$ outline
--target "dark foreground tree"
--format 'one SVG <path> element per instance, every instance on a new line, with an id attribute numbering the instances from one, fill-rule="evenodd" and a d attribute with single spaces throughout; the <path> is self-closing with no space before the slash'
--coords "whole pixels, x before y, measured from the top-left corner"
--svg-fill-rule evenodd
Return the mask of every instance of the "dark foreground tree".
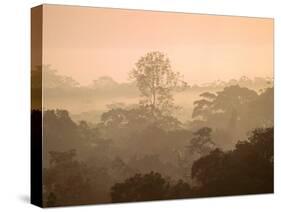
<path id="1" fill-rule="evenodd" d="M 113 202 L 128 202 L 139 201 L 160 200 L 165 199 L 167 192 L 169 184 L 159 173 L 151 172 L 148 174 L 143 175 L 141 174 L 137 174 L 132 177 L 127 179 L 122 183 L 118 183 L 113 186 L 111 190 L 112 203 Z"/>
<path id="2" fill-rule="evenodd" d="M 200 196 L 211 196 L 234 195 L 248 194 L 267 193 L 273 193 L 273 128 L 266 128 L 264 129 L 258 129 L 254 130 L 248 140 L 238 142 L 234 150 L 226 152 L 216 149 L 206 156 L 201 158 L 195 162 L 192 168 L 192 178 L 198 182 L 198 187 L 197 194 Z"/>
<path id="3" fill-rule="evenodd" d="M 170 199 L 175 199 L 191 197 L 191 187 L 186 183 L 181 180 L 173 184 L 169 180 L 162 177 L 159 173 L 155 172 L 151 172 L 147 174 L 137 174 L 132 177 L 127 179 L 122 183 L 117 183 L 111 188 L 111 192 L 112 202 L 124 202 L 145 201 L 161 200 Z"/>
<path id="4" fill-rule="evenodd" d="M 189 184 L 185 182 L 182 180 L 178 180 L 178 182 L 170 187 L 168 197 L 167 199 L 181 199 L 186 198 L 193 197 L 192 194 L 192 190 Z"/>
<path id="5" fill-rule="evenodd" d="M 95 189 L 91 186 L 90 178 L 87 171 L 86 165 L 80 162 L 75 159 L 76 153 L 75 149 L 67 152 L 50 152 L 51 157 L 50 162 L 50 166 L 44 170 L 44 197 L 47 199 L 44 199 L 44 205 L 49 207 L 56 206 L 66 205 L 85 204 L 89 204 L 95 202 L 95 197 L 94 193 Z"/>

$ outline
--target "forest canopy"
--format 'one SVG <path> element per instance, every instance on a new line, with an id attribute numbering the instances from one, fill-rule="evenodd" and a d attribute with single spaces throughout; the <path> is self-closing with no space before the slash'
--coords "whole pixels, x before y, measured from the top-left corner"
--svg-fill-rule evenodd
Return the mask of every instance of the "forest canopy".
<path id="1" fill-rule="evenodd" d="M 45 93 L 46 107 L 43 112 L 43 140 L 44 150 L 43 157 L 44 175 L 43 179 L 44 205 L 51 206 L 119 202 L 157 200 L 245 194 L 273 193 L 273 172 L 274 166 L 273 143 L 274 132 L 273 123 L 274 88 L 271 80 L 258 78 L 251 80 L 245 76 L 240 79 L 198 86 L 186 83 L 180 73 L 174 70 L 167 55 L 160 51 L 149 52 L 139 59 L 128 73 L 131 81 L 127 83 L 118 83 L 108 75 L 96 80 L 89 86 L 81 86 L 73 78 L 61 76 L 49 67 L 44 67 L 43 74 L 46 78 Z M 41 110 L 31 110 L 33 133 L 40 124 Z M 102 101 L 102 106 L 91 102 Z M 31 88 L 37 90 L 38 85 Z M 35 78 L 40 76 L 32 74 Z"/>

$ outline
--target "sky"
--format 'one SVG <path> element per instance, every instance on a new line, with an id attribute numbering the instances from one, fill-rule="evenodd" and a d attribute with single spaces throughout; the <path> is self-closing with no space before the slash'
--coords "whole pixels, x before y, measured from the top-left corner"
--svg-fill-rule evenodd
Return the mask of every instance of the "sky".
<path id="1" fill-rule="evenodd" d="M 170 59 L 172 68 L 184 75 L 184 79 L 190 84 L 199 84 L 219 80 L 227 80 L 244 76 L 252 78 L 257 77 L 273 77 L 273 19 L 265 18 L 254 18 L 227 16 L 207 15 L 167 12 L 156 12 L 136 10 L 108 9 L 102 8 L 67 6 L 44 5 L 43 24 L 43 64 L 49 65 L 60 74 L 72 77 L 82 85 L 88 85 L 91 81 L 103 76 L 110 76 L 118 82 L 128 82 L 128 74 L 140 57 L 151 51 L 160 51 L 166 54 Z"/>

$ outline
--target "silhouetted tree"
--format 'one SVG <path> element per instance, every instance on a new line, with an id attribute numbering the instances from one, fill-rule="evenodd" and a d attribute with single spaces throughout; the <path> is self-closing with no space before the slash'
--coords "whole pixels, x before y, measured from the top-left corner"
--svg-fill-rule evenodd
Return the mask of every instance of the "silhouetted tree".
<path id="1" fill-rule="evenodd" d="M 147 174 L 137 174 L 132 177 L 127 179 L 122 183 L 117 183 L 111 188 L 111 192 L 112 202 L 123 202 L 146 201 L 159 200 L 170 199 L 176 199 L 183 198 L 192 197 L 192 192 L 191 188 L 189 184 L 181 180 L 176 181 L 178 182 L 173 183 L 168 179 L 163 178 L 159 173 L 155 172 L 151 172 Z"/>
<path id="2" fill-rule="evenodd" d="M 182 180 L 178 180 L 175 185 L 171 185 L 169 191 L 168 199 L 179 199 L 193 197 L 192 190 L 192 189 L 189 184 L 185 182 Z"/>
<path id="3" fill-rule="evenodd" d="M 250 127 L 252 127 L 252 128 L 257 126 L 266 128 L 268 127 L 272 127 L 274 123 L 274 89 L 275 88 L 271 87 L 263 90 L 259 95 L 254 101 L 250 102 L 247 113 L 245 117 L 245 119 L 249 120 L 245 123 Z"/>
<path id="4" fill-rule="evenodd" d="M 194 120 L 191 125 L 196 129 L 205 126 L 211 127 L 217 132 L 223 133 L 224 130 L 228 134 L 227 144 L 225 138 L 216 138 L 218 143 L 223 143 L 233 148 L 237 139 L 244 138 L 246 133 L 251 130 L 258 127 L 269 127 L 273 126 L 273 88 L 268 88 L 259 94 L 252 90 L 245 87 L 241 87 L 237 85 L 233 85 L 225 88 L 215 94 L 206 92 L 200 95 L 202 98 L 194 102 L 195 107 L 192 115 Z"/>
<path id="5" fill-rule="evenodd" d="M 46 168 L 43 175 L 45 195 L 48 198 L 45 201 L 46 206 L 74 205 L 75 204 L 88 204 L 95 201 L 94 197 L 94 193 L 95 189 L 91 185 L 86 165 L 81 162 L 78 162 L 75 158 L 76 154 L 75 150 L 71 150 L 67 152 L 50 152 L 51 157 L 50 161 L 51 161 L 50 167 Z"/>
<path id="6" fill-rule="evenodd" d="M 204 127 L 192 133 L 192 137 L 189 142 L 190 143 L 186 146 L 185 146 L 184 150 L 178 150 L 178 165 L 180 168 L 180 172 L 182 173 L 182 177 L 187 180 L 191 180 L 191 169 L 194 161 L 201 157 L 206 155 L 212 151 L 216 146 L 216 145 L 213 141 L 211 135 L 212 129 L 207 127 Z"/>
<path id="7" fill-rule="evenodd" d="M 193 133 L 193 137 L 190 141 L 190 143 L 188 147 L 189 152 L 192 154 L 197 154 L 201 156 L 208 154 L 215 146 L 215 144 L 212 139 L 211 135 L 212 129 L 208 127 L 205 127 L 201 128 Z"/>
<path id="8" fill-rule="evenodd" d="M 232 195 L 263 193 L 273 193 L 273 128 L 266 128 L 264 129 L 257 129 L 252 132 L 252 134 L 247 141 L 242 141 L 238 142 L 234 150 L 226 152 L 216 149 L 209 154 L 195 161 L 192 168 L 192 178 L 198 182 L 198 188 L 197 192 L 199 196 L 209 196 Z"/>
<path id="9" fill-rule="evenodd" d="M 217 115 L 223 115 L 228 117 L 232 116 L 234 111 L 238 112 L 236 119 L 239 119 L 244 106 L 250 102 L 257 98 L 258 94 L 254 91 L 244 87 L 241 87 L 237 85 L 226 87 L 221 91 L 220 91 L 215 94 L 207 92 L 200 95 L 203 98 L 194 102 L 195 107 L 194 108 L 193 115 L 192 113 L 193 118 L 200 118 L 206 121 L 208 121 Z"/>
<path id="10" fill-rule="evenodd" d="M 83 121 L 77 123 L 72 120 L 67 110 L 48 110 L 44 112 L 43 121 L 44 119 L 44 146 L 46 150 L 50 151 L 61 152 L 65 152 L 75 148 L 76 153 L 80 159 L 85 159 L 91 155 L 98 149 L 103 148 L 104 151 L 108 146 L 111 140 L 103 139 L 100 130 L 96 127 L 90 126 L 87 122 Z M 46 152 L 44 155 L 44 160 L 46 166 L 48 164 L 50 155 Z"/>
<path id="11" fill-rule="evenodd" d="M 181 129 L 182 125 L 181 122 L 174 117 L 169 115 L 164 115 L 157 109 L 154 110 L 154 114 L 156 115 L 156 119 L 152 117 L 150 109 L 146 106 L 141 106 L 133 108 L 115 108 L 108 111 L 102 114 L 101 119 L 101 123 L 99 124 L 101 128 L 107 128 L 107 134 L 112 134 L 115 138 L 123 134 L 123 131 L 127 135 L 132 134 L 130 133 L 140 132 L 146 128 L 152 126 L 156 126 L 162 129 L 168 130 L 172 130 Z"/>
<path id="12" fill-rule="evenodd" d="M 174 107 L 173 102 L 172 90 L 176 88 L 181 82 L 179 73 L 173 71 L 170 64 L 170 60 L 161 52 L 156 51 L 154 52 L 148 52 L 145 56 L 141 57 L 137 63 L 136 62 L 135 67 L 130 73 L 130 79 L 136 80 L 137 86 L 141 93 L 144 98 L 142 99 L 141 104 L 147 105 L 151 107 L 152 114 L 154 115 L 154 111 L 157 109 L 162 112 L 169 112 Z"/>
<path id="13" fill-rule="evenodd" d="M 118 183 L 114 185 L 111 189 L 111 192 L 112 202 L 127 202 L 142 201 L 157 200 L 161 200 L 165 199 L 168 191 L 168 188 L 169 184 L 159 173 L 151 172 L 150 173 L 142 175 L 143 174 L 137 174 L 132 177 L 127 179 L 122 183 Z"/>

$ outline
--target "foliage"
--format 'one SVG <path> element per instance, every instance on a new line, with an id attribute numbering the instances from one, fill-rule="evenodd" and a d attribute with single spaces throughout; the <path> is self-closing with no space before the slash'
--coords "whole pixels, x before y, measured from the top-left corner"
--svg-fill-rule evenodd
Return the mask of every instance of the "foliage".
<path id="1" fill-rule="evenodd" d="M 192 169 L 192 176 L 199 184 L 198 194 L 201 196 L 234 195 L 264 193 L 269 193 L 273 192 L 273 128 L 267 128 L 265 129 L 257 129 L 252 132 L 252 134 L 247 141 L 242 141 L 238 142 L 234 150 L 226 152 L 216 149 L 206 156 L 203 157 L 194 162 Z"/>
<path id="2" fill-rule="evenodd" d="M 186 125 L 182 124 L 180 117 L 174 115 L 178 107 L 174 102 L 174 94 L 186 86 L 179 74 L 172 69 L 169 58 L 159 51 L 147 53 L 135 64 L 135 68 L 130 72 L 130 78 L 135 81 L 131 83 L 119 83 L 108 77 L 102 77 L 92 83 L 90 88 L 78 86 L 76 82 L 71 78 L 61 76 L 54 70 L 49 70 L 43 75 L 47 79 L 48 99 L 58 91 L 71 96 L 85 94 L 79 99 L 83 101 L 91 94 L 95 100 L 99 96 L 116 97 L 116 93 L 126 92 L 126 97 L 135 97 L 138 88 L 141 95 L 140 104 L 130 105 L 120 100 L 112 99 L 107 106 L 107 110 L 103 111 L 93 107 L 93 113 L 101 114 L 99 121 L 92 123 L 86 122 L 84 118 L 75 119 L 67 110 L 45 110 L 42 117 L 42 112 L 37 110 L 32 111 L 32 117 L 33 140 L 41 139 L 41 131 L 37 129 L 43 119 L 44 165 L 44 205 L 51 206 L 96 203 L 158 200 L 194 197 L 263 193 L 273 192 L 273 107 L 274 88 L 266 88 L 258 92 L 242 86 L 250 84 L 255 87 L 254 83 L 246 77 L 241 78 L 239 82 L 231 80 L 227 83 L 218 82 L 214 85 L 188 87 L 190 91 L 202 92 L 199 99 L 195 101 L 192 115 L 193 119 Z M 37 70 L 33 70 L 32 77 L 40 80 L 41 75 Z M 37 90 L 38 97 L 42 94 L 40 86 L 35 84 L 33 89 Z M 254 79 L 264 86 L 265 80 Z M 248 131 L 252 131 L 248 138 L 244 137 Z M 199 93 L 188 96 L 192 99 Z M 84 117 L 91 114 L 85 112 Z"/>
<path id="3" fill-rule="evenodd" d="M 151 117 L 151 112 L 149 108 L 144 106 L 138 106 L 140 107 L 128 108 L 115 108 L 108 111 L 102 114 L 100 126 L 120 134 L 120 130 L 126 130 L 127 134 L 134 132 L 140 132 L 146 128 L 152 126 L 156 126 L 162 129 L 167 130 L 175 130 L 181 128 L 181 122 L 172 116 L 163 114 L 157 109 L 154 110 L 155 117 Z"/>
<path id="4" fill-rule="evenodd" d="M 151 172 L 146 174 L 137 174 L 132 177 L 127 179 L 122 183 L 118 183 L 114 185 L 111 189 L 111 194 L 112 202 L 125 202 L 146 201 L 183 198 L 191 197 L 191 189 L 189 185 L 181 180 L 180 180 L 173 185 L 171 184 L 170 180 L 163 178 L 160 173 L 155 172 Z"/>
<path id="5" fill-rule="evenodd" d="M 44 180 L 45 196 L 48 198 L 45 201 L 46 206 L 74 205 L 75 204 L 87 204 L 93 201 L 93 194 L 94 188 L 91 186 L 90 179 L 87 174 L 87 169 L 86 165 L 82 163 L 75 160 L 74 158 L 76 154 L 74 149 L 68 152 L 50 152 L 51 158 L 51 166 L 44 171 Z"/>
<path id="6" fill-rule="evenodd" d="M 254 91 L 244 87 L 244 88 L 237 85 L 232 85 L 234 86 L 225 87 L 224 90 L 220 91 L 215 94 L 207 92 L 200 95 L 202 99 L 195 101 L 194 104 L 195 106 L 193 112 L 192 117 L 207 121 L 211 124 L 211 120 L 218 121 L 220 117 L 224 117 L 230 119 L 235 119 L 232 121 L 244 121 L 244 117 L 249 117 L 254 118 L 254 116 L 265 120 L 255 120 L 258 122 L 255 124 L 266 124 L 266 120 L 270 121 L 269 119 L 272 114 L 273 108 L 272 104 L 273 102 L 273 88 L 267 88 L 259 95 Z"/>
<path id="7" fill-rule="evenodd" d="M 212 140 L 211 135 L 212 129 L 208 127 L 204 127 L 202 128 L 201 128 L 195 132 L 193 134 L 194 137 L 190 140 L 190 144 L 188 147 L 190 153 L 193 154 L 197 154 L 201 156 L 208 154 L 215 146 L 215 144 Z"/>
<path id="8" fill-rule="evenodd" d="M 203 98 L 194 102 L 195 108 L 194 106 L 193 117 L 194 118 L 200 117 L 204 120 L 209 120 L 214 116 L 218 114 L 231 115 L 236 111 L 239 115 L 242 110 L 243 110 L 243 106 L 257 98 L 258 94 L 254 91 L 247 88 L 243 88 L 238 85 L 234 85 L 232 86 L 226 87 L 221 91 L 220 91 L 215 94 L 207 92 L 200 95 Z M 236 117 L 237 119 L 240 117 Z"/>
<path id="9" fill-rule="evenodd" d="M 45 148 L 49 151 L 56 151 L 63 152 L 75 149 L 77 154 L 84 159 L 96 149 L 107 146 L 110 142 L 110 141 L 101 137 L 100 130 L 94 127 L 90 127 L 88 123 L 84 121 L 77 123 L 73 121 L 69 115 L 68 111 L 64 110 L 48 110 L 44 112 L 43 118 L 44 126 L 43 124 L 45 135 L 44 140 L 44 144 Z M 45 162 L 49 163 L 48 154 L 44 154 Z"/>
<path id="10" fill-rule="evenodd" d="M 137 63 L 136 62 L 135 67 L 130 73 L 130 79 L 136 80 L 137 86 L 141 93 L 143 98 L 141 104 L 150 106 L 153 116 L 154 114 L 154 110 L 157 109 L 162 112 L 168 112 L 172 110 L 174 106 L 173 103 L 173 97 L 171 92 L 182 83 L 184 82 L 180 80 L 180 75 L 178 72 L 174 72 L 171 67 L 170 60 L 161 52 L 156 51 L 154 52 L 148 52 L 145 56 L 141 57 Z"/>
<path id="11" fill-rule="evenodd" d="M 143 175 L 141 174 L 137 174 L 130 178 L 126 179 L 124 183 L 118 183 L 113 186 L 111 190 L 113 190 L 111 192 L 112 202 L 122 202 L 135 201 L 158 200 L 165 199 L 168 185 L 165 179 L 158 173 L 151 172 L 151 173 Z"/>
<path id="12" fill-rule="evenodd" d="M 245 87 L 241 87 L 237 85 L 226 87 L 221 91 L 217 92 L 216 94 L 207 92 L 200 95 L 202 98 L 194 102 L 194 108 L 192 116 L 193 117 L 193 121 L 191 125 L 195 130 L 206 126 L 214 128 L 216 133 L 226 133 L 228 137 L 227 144 L 224 138 L 219 138 L 218 143 L 226 145 L 233 148 L 237 139 L 244 138 L 247 132 L 255 128 L 264 128 L 273 126 L 273 97 L 274 99 L 273 88 L 266 88 L 259 94 L 252 90 Z"/>

